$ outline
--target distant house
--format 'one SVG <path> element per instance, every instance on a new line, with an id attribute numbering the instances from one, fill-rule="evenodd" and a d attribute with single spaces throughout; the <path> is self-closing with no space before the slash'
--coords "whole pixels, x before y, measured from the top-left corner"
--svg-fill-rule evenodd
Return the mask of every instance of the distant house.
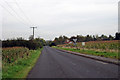
<path id="1" fill-rule="evenodd" d="M 74 43 L 73 42 L 69 40 L 65 40 L 67 41 L 64 43 L 70 44 Z"/>
<path id="2" fill-rule="evenodd" d="M 72 44 L 74 42 L 71 41 L 67 44 Z"/>

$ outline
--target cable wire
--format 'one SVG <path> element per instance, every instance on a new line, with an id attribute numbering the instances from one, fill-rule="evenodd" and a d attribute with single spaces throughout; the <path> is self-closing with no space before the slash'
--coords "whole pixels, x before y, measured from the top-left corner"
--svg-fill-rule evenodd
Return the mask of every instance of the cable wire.
<path id="1" fill-rule="evenodd" d="M 22 14 L 24 15 L 29 22 L 30 23 L 32 23 L 33 24 L 28 16 L 27 16 L 18 3 L 17 0 L 14 0 L 16 5 L 17 5 Z"/>
<path id="2" fill-rule="evenodd" d="M 26 22 L 24 19 L 24 18 L 21 17 L 21 16 L 19 16 L 19 14 L 13 8 L 11 5 L 9 5 L 9 3 L 6 0 L 3 0 L 11 9 L 21 20 Z M 29 24 L 29 23 L 28 23 Z M 30 26 L 30 25 L 29 26 Z"/>
<path id="3" fill-rule="evenodd" d="M 8 13 L 14 17 L 16 17 L 16 19 L 25 25 L 27 25 L 28 27 L 28 25 L 24 23 L 18 18 L 14 15 L 6 8 L 2 5 L 0 4 L 1 7 L 5 9 Z"/>

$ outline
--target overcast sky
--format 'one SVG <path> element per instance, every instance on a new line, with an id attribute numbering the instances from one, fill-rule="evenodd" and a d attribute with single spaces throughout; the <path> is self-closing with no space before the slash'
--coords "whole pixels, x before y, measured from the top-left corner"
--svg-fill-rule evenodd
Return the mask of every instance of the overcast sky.
<path id="1" fill-rule="evenodd" d="M 45 39 L 46 40 L 52 40 L 56 37 L 57 37 L 61 35 L 65 35 L 69 37 L 71 36 L 78 35 L 88 35 L 86 34 L 95 35 L 99 35 L 103 34 L 108 35 L 115 35 L 115 34 L 118 30 L 118 1 L 120 0 L 2 0 L 0 3 L 2 5 L 0 8 L 0 14 L 2 14 L 0 21 L 2 21 L 2 27 L 0 25 L 0 27 L 2 30 L 2 39 L 14 38 L 18 37 L 22 37 L 26 39 L 28 39 L 31 34 L 32 36 L 32 29 L 29 27 L 33 26 L 37 26 L 37 29 L 35 29 L 35 37 L 40 37 Z"/>

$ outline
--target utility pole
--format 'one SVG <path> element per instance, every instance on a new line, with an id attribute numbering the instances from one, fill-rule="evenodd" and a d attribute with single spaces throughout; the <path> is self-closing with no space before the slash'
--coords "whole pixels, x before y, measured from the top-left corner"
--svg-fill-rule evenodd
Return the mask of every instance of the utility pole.
<path id="1" fill-rule="evenodd" d="M 29 28 L 33 28 L 33 40 L 34 38 L 34 29 L 38 27 L 31 27 Z"/>

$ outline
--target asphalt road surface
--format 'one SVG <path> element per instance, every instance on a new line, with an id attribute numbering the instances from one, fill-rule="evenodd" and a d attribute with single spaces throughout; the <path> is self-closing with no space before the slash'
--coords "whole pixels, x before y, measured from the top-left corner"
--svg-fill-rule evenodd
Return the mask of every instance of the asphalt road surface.
<path id="1" fill-rule="evenodd" d="M 60 51 L 56 49 L 46 46 L 45 46 L 43 50 L 42 51 L 42 55 L 41 53 L 40 57 L 35 65 L 28 75 L 28 78 L 117 78 L 118 76 L 118 66 L 113 64 L 103 62 L 87 58 L 75 55 Z"/>

